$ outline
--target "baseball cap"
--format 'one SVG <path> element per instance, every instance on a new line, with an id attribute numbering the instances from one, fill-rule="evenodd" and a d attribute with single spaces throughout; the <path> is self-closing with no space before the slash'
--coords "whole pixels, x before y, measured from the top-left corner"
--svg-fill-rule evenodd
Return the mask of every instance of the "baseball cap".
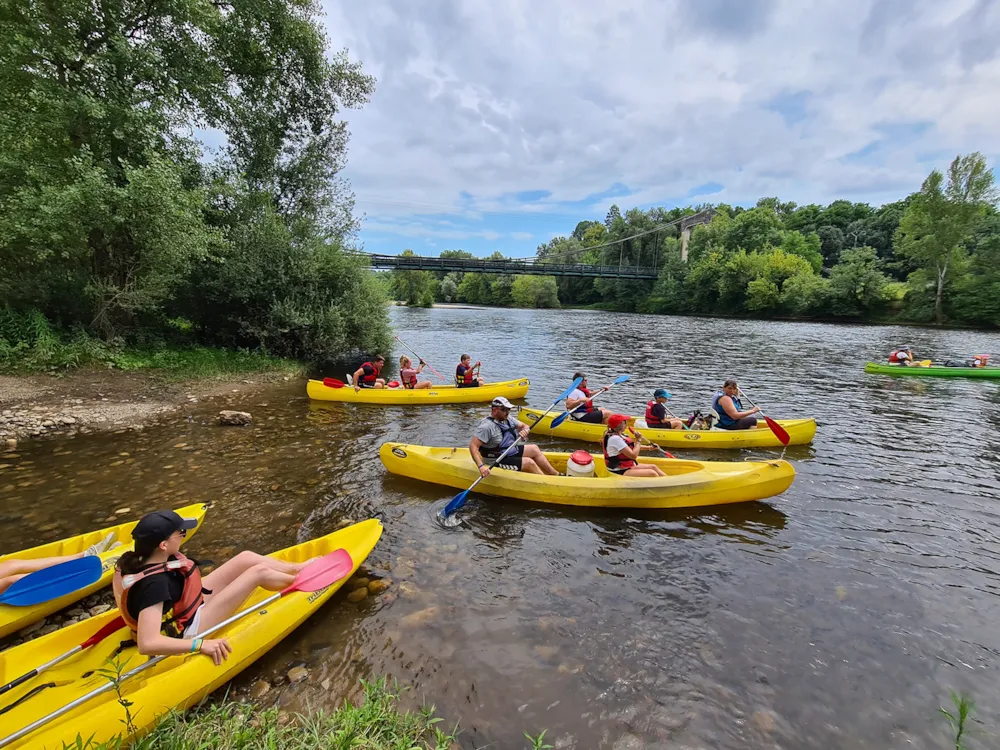
<path id="1" fill-rule="evenodd" d="M 628 422 L 628 417 L 624 415 L 620 414 L 614 414 L 609 418 L 608 422 L 608 426 L 612 429 L 616 429 L 622 424 Z"/>
<path id="2" fill-rule="evenodd" d="M 188 519 L 184 518 L 172 510 L 160 510 L 145 515 L 138 523 L 132 532 L 132 538 L 137 541 L 144 540 L 158 543 L 167 539 L 175 532 L 179 530 L 190 530 L 196 528 L 198 524 L 197 519 Z"/>
<path id="3" fill-rule="evenodd" d="M 661 388 L 654 390 L 654 398 L 663 398 L 670 399 L 671 395 L 666 389 Z"/>
<path id="4" fill-rule="evenodd" d="M 501 396 L 493 399 L 490 406 L 496 406 L 504 408 L 509 410 L 513 408 L 513 406 L 507 398 Z"/>

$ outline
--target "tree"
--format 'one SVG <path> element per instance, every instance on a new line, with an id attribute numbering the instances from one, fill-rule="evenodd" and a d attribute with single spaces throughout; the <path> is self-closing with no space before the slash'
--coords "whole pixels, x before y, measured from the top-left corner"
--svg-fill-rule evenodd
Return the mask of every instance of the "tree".
<path id="1" fill-rule="evenodd" d="M 571 238 L 582 242 L 587 232 L 594 227 L 603 227 L 600 221 L 584 220 L 579 222 L 578 222 L 571 235 Z"/>
<path id="2" fill-rule="evenodd" d="M 450 273 L 440 282 L 440 295 L 443 301 L 448 302 L 453 302 L 457 297 L 460 280 L 455 278 L 460 274 Z"/>
<path id="3" fill-rule="evenodd" d="M 555 278 L 550 276 L 536 276 L 520 275 L 515 277 L 512 289 L 512 298 L 515 305 L 519 307 L 538 308 L 556 308 L 560 306 Z"/>
<path id="4" fill-rule="evenodd" d="M 829 295 L 831 311 L 834 315 L 849 316 L 861 316 L 871 312 L 884 301 L 884 291 L 889 279 L 881 270 L 881 264 L 875 250 L 869 247 L 845 250 L 842 254 L 840 263 L 831 270 L 829 282 Z"/>
<path id="5" fill-rule="evenodd" d="M 391 291 L 395 299 L 403 301 L 407 306 L 420 307 L 430 307 L 433 302 L 433 289 L 436 282 L 430 272 L 419 270 L 397 270 L 392 270 L 392 280 Z M 399 256 L 405 258 L 413 258 L 417 257 L 411 249 L 405 249 Z"/>
<path id="6" fill-rule="evenodd" d="M 823 265 L 828 268 L 832 267 L 838 262 L 840 254 L 843 249 L 845 240 L 843 231 L 838 227 L 831 225 L 823 225 L 817 229 L 816 233 L 820 240 L 820 251 L 823 257 Z"/>
<path id="7" fill-rule="evenodd" d="M 898 252 L 914 261 L 933 276 L 936 288 L 934 307 L 935 319 L 939 325 L 944 322 L 944 294 L 946 281 L 954 263 L 962 257 L 965 243 L 977 222 L 998 199 L 993 174 L 982 155 L 978 153 L 956 157 L 949 167 L 947 181 L 939 171 L 935 170 L 926 178 L 919 193 L 915 195 L 900 222 L 896 237 Z"/>
<path id="8" fill-rule="evenodd" d="M 612 229 L 615 222 L 621 219 L 621 215 L 620 210 L 617 204 L 612 204 L 606 216 L 604 223 L 606 229 L 610 231 Z"/>
<path id="9" fill-rule="evenodd" d="M 785 232 L 780 247 L 786 253 L 799 256 L 806 260 L 811 266 L 814 272 L 819 273 L 823 264 L 823 257 L 820 252 L 821 242 L 818 234 L 810 232 L 806 235 L 796 231 Z"/>
<path id="10" fill-rule="evenodd" d="M 726 240 L 726 247 L 731 251 L 742 249 L 751 252 L 762 250 L 769 247 L 775 247 L 781 244 L 783 231 L 783 226 L 780 220 L 773 210 L 768 207 L 752 209 L 741 214 L 732 220 Z"/>

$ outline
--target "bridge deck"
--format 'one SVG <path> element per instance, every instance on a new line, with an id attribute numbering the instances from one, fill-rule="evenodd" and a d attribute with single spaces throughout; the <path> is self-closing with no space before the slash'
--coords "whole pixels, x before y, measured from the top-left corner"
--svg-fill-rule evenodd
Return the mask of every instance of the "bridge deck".
<path id="1" fill-rule="evenodd" d="M 657 269 L 653 267 L 618 266 L 583 264 L 562 264 L 521 260 L 492 260 L 460 258 L 434 258 L 415 256 L 401 256 L 369 254 L 368 258 L 371 265 L 376 268 L 404 270 L 413 270 L 471 272 L 494 274 L 540 275 L 642 279 L 653 280 L 657 279 Z"/>

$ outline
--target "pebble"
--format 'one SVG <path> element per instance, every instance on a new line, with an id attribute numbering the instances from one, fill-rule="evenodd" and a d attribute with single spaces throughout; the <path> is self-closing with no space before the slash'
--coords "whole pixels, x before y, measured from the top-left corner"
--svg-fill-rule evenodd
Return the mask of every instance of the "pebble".
<path id="1" fill-rule="evenodd" d="M 347 601 L 354 603 L 360 602 L 366 598 L 368 594 L 367 588 L 359 588 L 347 594 Z"/>
<path id="2" fill-rule="evenodd" d="M 46 625 L 46 621 L 44 618 L 30 624 L 17 633 L 19 637 L 25 637 L 34 633 L 42 628 Z"/>
<path id="3" fill-rule="evenodd" d="M 56 623 L 50 623 L 41 628 L 37 633 L 38 637 L 44 636 L 55 632 L 60 629 L 60 625 Z"/>
<path id="4" fill-rule="evenodd" d="M 399 623 L 401 627 L 407 628 L 414 627 L 420 627 L 436 619 L 440 613 L 440 608 L 437 606 L 431 606 L 424 609 L 401 618 Z"/>
<path id="5" fill-rule="evenodd" d="M 363 588 L 367 588 L 370 582 L 370 579 L 366 577 L 356 577 L 351 582 L 351 589 Z"/>
<path id="6" fill-rule="evenodd" d="M 90 609 L 89 613 L 91 617 L 95 617 L 108 611 L 112 608 L 109 604 L 98 604 Z"/>
<path id="7" fill-rule="evenodd" d="M 370 581 L 367 586 L 369 594 L 377 595 L 383 592 L 389 588 L 391 584 L 391 579 L 385 578 Z"/>
<path id="8" fill-rule="evenodd" d="M 303 666 L 296 666 L 289 670 L 287 674 L 288 679 L 291 684 L 296 684 L 303 681 L 308 677 L 309 673 L 307 668 Z"/>
<path id="9" fill-rule="evenodd" d="M 348 518 L 344 518 L 335 526 L 335 530 L 339 530 L 355 524 L 355 520 Z"/>
<path id="10" fill-rule="evenodd" d="M 271 687 L 270 683 L 266 680 L 261 679 L 255 682 L 251 687 L 249 691 L 249 696 L 254 699 L 258 699 L 262 697 L 270 691 Z"/>
<path id="11" fill-rule="evenodd" d="M 17 449 L 18 442 L 16 438 L 8 438 L 6 441 L 6 451 L 13 451 Z"/>
<path id="12" fill-rule="evenodd" d="M 114 511 L 115 515 L 120 515 L 128 513 L 131 511 L 131 507 L 123 507 L 125 508 L 120 508 Z"/>
<path id="13" fill-rule="evenodd" d="M 228 410 L 222 410 L 219 414 L 219 424 L 223 425 L 242 426 L 251 424 L 253 420 L 252 415 L 248 412 Z"/>
<path id="14" fill-rule="evenodd" d="M 330 690 L 332 683 L 331 678 L 327 678 L 322 680 L 320 684 L 321 688 L 326 691 Z"/>
<path id="15" fill-rule="evenodd" d="M 761 731 L 770 734 L 776 729 L 776 721 L 773 712 L 766 710 L 758 710 L 753 713 L 750 718 L 751 722 Z"/>

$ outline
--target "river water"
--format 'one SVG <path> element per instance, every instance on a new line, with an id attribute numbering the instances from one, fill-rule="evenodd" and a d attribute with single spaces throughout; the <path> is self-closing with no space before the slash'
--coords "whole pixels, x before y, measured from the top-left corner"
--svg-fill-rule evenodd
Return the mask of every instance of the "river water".
<path id="1" fill-rule="evenodd" d="M 938 748 L 947 746 L 947 725 L 936 709 L 949 703 L 949 689 L 968 690 L 978 702 L 978 729 L 993 730 L 1000 707 L 1000 505 L 1000 382 L 865 376 L 863 365 L 905 342 L 932 359 L 1000 351 L 1000 335 L 992 333 L 666 317 L 571 311 L 396 309 L 391 313 L 397 334 L 447 376 L 463 350 L 482 360 L 487 380 L 530 376 L 529 405 L 545 407 L 582 368 L 595 386 L 628 372 L 633 377 L 602 400 L 620 411 L 640 411 L 655 386 L 671 389 L 675 412 L 704 408 L 721 380 L 735 375 L 751 397 L 775 417 L 816 416 L 820 427 L 813 445 L 786 451 L 798 474 L 789 491 L 769 501 L 687 512 L 600 512 L 472 497 L 459 530 L 437 526 L 433 513 L 454 491 L 387 475 L 377 458 L 383 440 L 442 445 L 466 444 L 484 405 L 391 408 L 309 403 L 302 383 L 282 383 L 258 394 L 200 403 L 139 433 L 109 434 L 27 444 L 0 478 L 0 552 L 99 526 L 116 509 L 131 507 L 131 514 L 208 499 L 216 503 L 188 553 L 219 560 L 246 546 L 264 552 L 331 531 L 342 520 L 380 516 L 387 530 L 368 563 L 393 580 L 388 593 L 354 605 L 342 594 L 235 682 L 238 689 L 305 663 L 311 679 L 267 694 L 289 710 L 332 706 L 357 693 L 357 679 L 389 674 L 412 687 L 405 703 L 432 702 L 449 722 L 461 722 L 461 747 L 523 747 L 523 733 L 543 730 L 557 748 Z M 253 428 L 218 428 L 213 415 L 228 404 L 254 413 Z M 778 451 L 688 452 L 685 457 L 726 460 L 776 455 Z M 539 435 L 542 446 L 584 448 Z"/>

